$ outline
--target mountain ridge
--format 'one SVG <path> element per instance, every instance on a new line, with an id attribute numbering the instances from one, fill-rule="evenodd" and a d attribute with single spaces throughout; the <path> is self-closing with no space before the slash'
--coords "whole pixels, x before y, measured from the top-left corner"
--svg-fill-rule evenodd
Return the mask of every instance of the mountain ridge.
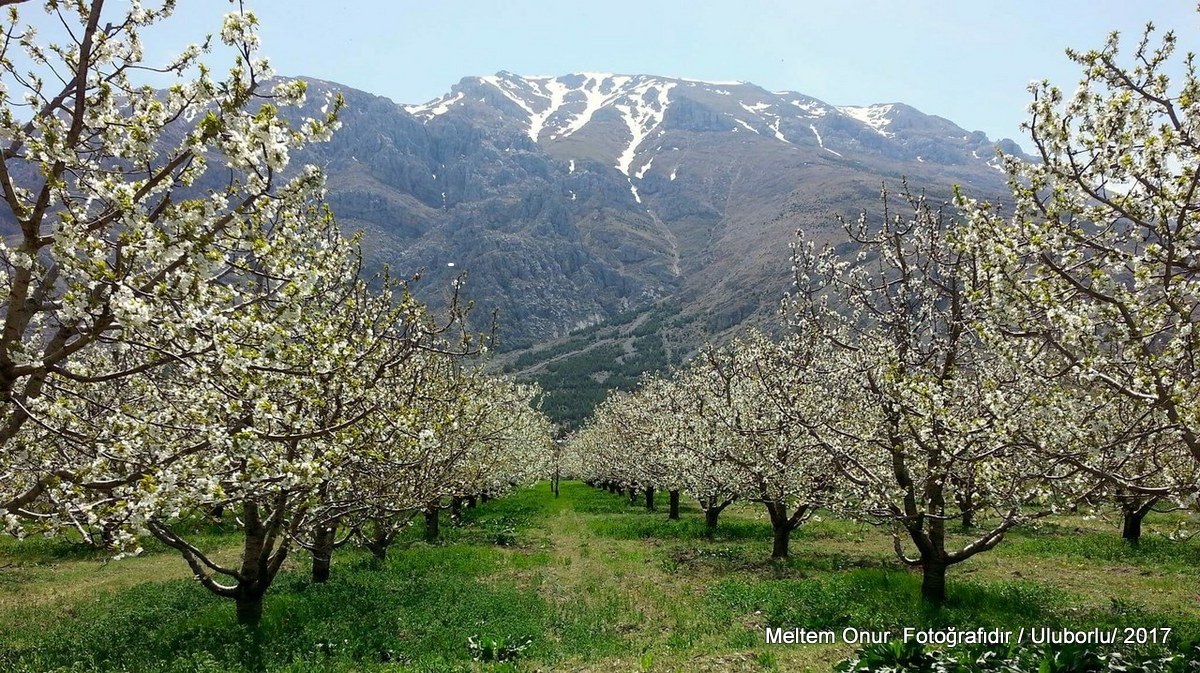
<path id="1" fill-rule="evenodd" d="M 471 271 L 467 289 L 482 308 L 500 308 L 502 335 L 512 347 L 559 337 L 627 310 L 670 299 L 695 312 L 717 315 L 722 330 L 751 316 L 767 317 L 787 287 L 787 244 L 799 227 L 822 241 L 839 242 L 833 214 L 877 210 L 881 184 L 898 189 L 902 179 L 937 196 L 948 196 L 954 183 L 986 198 L 1007 192 L 993 148 L 1020 153 L 1011 139 L 997 142 L 901 103 L 838 107 L 794 91 L 770 91 L 748 82 L 708 82 L 686 78 L 592 72 L 526 78 L 503 71 L 493 75 L 463 77 L 441 96 L 419 104 L 404 105 L 328 81 L 309 79 L 313 100 L 334 89 L 348 95 L 343 128 L 329 144 L 313 147 L 306 157 L 328 168 L 330 203 L 349 229 L 365 229 L 370 260 L 404 270 L 426 267 L 429 289 L 447 285 L 453 273 Z"/>

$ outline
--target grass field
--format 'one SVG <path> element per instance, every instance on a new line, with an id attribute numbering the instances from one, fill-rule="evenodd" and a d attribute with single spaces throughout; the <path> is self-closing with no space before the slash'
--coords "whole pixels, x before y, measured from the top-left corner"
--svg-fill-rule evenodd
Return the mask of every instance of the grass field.
<path id="1" fill-rule="evenodd" d="M 825 671 L 855 650 L 850 645 L 766 645 L 765 627 L 893 629 L 905 627 L 1173 627 L 1173 644 L 1200 637 L 1200 543 L 1170 541 L 1155 530 L 1173 525 L 1169 519 L 1147 519 L 1148 531 L 1138 549 L 1124 545 L 1113 522 L 1065 518 L 1010 536 L 998 548 L 951 569 L 948 602 L 936 610 L 918 602 L 920 577 L 895 563 L 889 537 L 873 527 L 835 519 L 816 520 L 795 533 L 790 560 L 770 562 L 770 526 L 758 509 L 749 506 L 727 510 L 715 535 L 707 535 L 698 509 L 685 507 L 683 521 L 674 522 L 608 493 L 571 481 L 556 500 L 544 485 L 469 511 L 460 527 L 444 523 L 442 543 L 425 545 L 415 529 L 382 564 L 355 550 L 339 551 L 328 584 L 309 584 L 306 556 L 298 553 L 267 596 L 265 618 L 257 634 L 236 626 L 232 603 L 212 596 L 190 579 L 183 560 L 152 544 L 145 556 L 108 563 L 102 553 L 54 540 L 0 540 L 0 671 L 438 671 L 506 670 L 637 671 Z M 472 661 L 500 648 L 506 661 Z M 209 543 L 234 547 L 235 539 L 215 536 Z"/>

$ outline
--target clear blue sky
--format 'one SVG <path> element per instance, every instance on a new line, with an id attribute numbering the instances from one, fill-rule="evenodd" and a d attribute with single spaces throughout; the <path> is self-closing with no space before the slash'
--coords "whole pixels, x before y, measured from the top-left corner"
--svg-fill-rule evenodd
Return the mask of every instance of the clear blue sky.
<path id="1" fill-rule="evenodd" d="M 1079 79 L 1078 69 L 1062 54 L 1065 47 L 1099 47 L 1110 30 L 1119 30 L 1131 45 L 1148 19 L 1177 33 L 1181 50 L 1200 50 L 1200 16 L 1188 0 L 879 0 L 811 1 L 604 0 L 597 2 L 562 0 L 246 0 L 263 24 L 264 51 L 280 74 L 311 76 L 336 81 L 405 103 L 420 103 L 442 94 L 462 77 L 506 70 L 521 74 L 555 75 L 585 70 L 750 81 L 772 90 L 795 90 L 834 104 L 904 102 L 990 136 L 1017 138 L 1029 98 L 1025 88 L 1032 79 L 1048 78 L 1070 91 Z M 220 16 L 232 7 L 226 0 L 180 0 L 178 15 L 151 44 L 188 43 L 219 29 Z"/>

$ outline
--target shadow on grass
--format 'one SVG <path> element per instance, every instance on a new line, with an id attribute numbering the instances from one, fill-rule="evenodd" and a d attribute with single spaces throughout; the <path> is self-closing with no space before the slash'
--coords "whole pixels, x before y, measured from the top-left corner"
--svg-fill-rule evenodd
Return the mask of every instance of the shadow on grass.
<path id="1" fill-rule="evenodd" d="M 1142 624 L 1174 626 L 1176 642 L 1187 642 L 1200 635 L 1200 621 L 1191 615 L 1156 613 L 1130 603 L 1115 602 L 1106 609 L 1083 609 L 1074 605 L 1073 595 L 1058 589 L 1028 581 L 987 583 L 950 578 L 946 601 L 939 606 L 920 600 L 921 574 L 904 570 L 862 568 L 806 579 L 784 579 L 771 581 L 742 577 L 728 577 L 712 585 L 706 598 L 716 610 L 727 611 L 731 620 L 769 628 L 843 629 L 848 627 L 891 632 L 896 637 L 903 628 L 940 629 L 948 628 L 1017 630 L 1021 627 L 1070 628 L 1074 630 L 1122 628 Z"/>
<path id="2" fill-rule="evenodd" d="M 671 573 L 704 570 L 717 574 L 750 573 L 762 579 L 810 578 L 814 573 L 826 573 L 865 568 L 900 570 L 902 566 L 891 556 L 873 556 L 853 555 L 835 551 L 828 551 L 815 547 L 793 544 L 789 558 L 770 559 L 770 540 L 755 544 L 707 545 L 677 545 L 667 550 L 661 564 L 663 571 Z"/>
<path id="3" fill-rule="evenodd" d="M 29 537 L 21 540 L 0 535 L 0 566 L 11 564 L 16 565 L 44 564 L 62 561 L 79 560 L 101 560 L 112 557 L 113 552 L 90 546 L 64 538 Z"/>
<path id="4" fill-rule="evenodd" d="M 1044 527 L 1040 530 L 1015 532 L 997 550 L 1004 554 L 1014 556 L 1069 557 L 1112 564 L 1126 564 L 1163 570 L 1190 571 L 1200 565 L 1200 541 L 1176 541 L 1160 535 L 1143 535 L 1139 544 L 1135 546 L 1128 543 L 1115 533 L 1109 534 L 1081 531 L 1066 527 L 1057 526 L 1050 528 Z"/>
<path id="5" fill-rule="evenodd" d="M 488 577 L 503 563 L 499 551 L 457 545 L 442 547 L 413 547 L 381 564 L 363 555 L 336 565 L 330 582 L 312 586 L 303 572 L 283 574 L 268 595 L 259 636 L 260 648 L 250 647 L 250 632 L 235 623 L 232 601 L 216 598 L 191 581 L 148 583 L 88 603 L 52 608 L 53 612 L 14 627 L 0 639 L 0 671 L 209 671 L 290 670 L 362 670 L 400 663 L 436 669 L 469 664 L 468 638 L 499 639 L 535 638 L 528 654 L 546 654 L 550 611 L 535 591 Z"/>
<path id="6" fill-rule="evenodd" d="M 628 514 L 596 519 L 589 522 L 589 526 L 596 535 L 616 539 L 634 539 L 655 538 L 659 539 L 727 541 L 736 540 L 771 540 L 772 531 L 769 523 L 738 520 L 723 521 L 716 529 L 708 529 L 703 521 L 695 518 L 671 520 L 660 514 L 653 516 L 636 515 Z"/>

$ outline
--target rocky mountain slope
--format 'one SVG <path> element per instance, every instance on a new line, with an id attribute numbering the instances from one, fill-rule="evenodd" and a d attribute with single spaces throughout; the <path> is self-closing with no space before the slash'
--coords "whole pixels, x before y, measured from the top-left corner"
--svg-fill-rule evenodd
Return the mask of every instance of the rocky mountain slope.
<path id="1" fill-rule="evenodd" d="M 542 342 L 643 306 L 668 303 L 699 319 L 702 333 L 716 333 L 748 318 L 770 314 L 788 285 L 788 244 L 799 227 L 815 238 L 837 239 L 836 212 L 878 211 L 881 183 L 898 190 L 902 179 L 935 195 L 948 195 L 952 184 L 989 197 L 1006 191 L 991 139 L 900 103 L 840 108 L 796 92 L 770 92 L 747 82 L 705 82 L 667 77 L 582 73 L 553 77 L 524 77 L 503 72 L 490 76 L 464 78 L 445 95 L 425 104 L 404 106 L 332 83 L 310 79 L 310 99 L 336 89 L 348 98 L 343 127 L 331 143 L 313 149 L 307 157 L 328 169 L 331 205 L 347 229 L 365 229 L 371 262 L 391 264 L 399 273 L 425 267 L 424 293 L 436 299 L 457 272 L 469 271 L 467 291 L 482 310 L 499 309 L 503 340 L 510 348 Z M 1002 150 L 1019 151 L 1009 140 L 1001 142 Z"/>

